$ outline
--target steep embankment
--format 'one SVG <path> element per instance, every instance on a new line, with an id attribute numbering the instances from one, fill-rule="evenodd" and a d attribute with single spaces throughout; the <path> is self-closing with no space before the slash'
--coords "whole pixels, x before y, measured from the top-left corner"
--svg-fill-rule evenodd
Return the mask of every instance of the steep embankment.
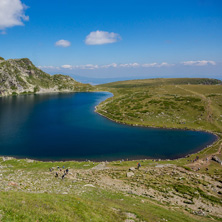
<path id="1" fill-rule="evenodd" d="M 83 84 L 76 81 L 69 76 L 57 74 L 58 75 L 50 75 L 46 73 L 34 66 L 32 62 L 28 58 L 18 59 L 13 59 L 5 60 L 0 56 L 0 96 L 14 95 L 18 94 L 31 93 L 56 92 L 75 91 L 75 92 L 82 91 L 88 91 L 92 89 L 92 86 L 89 84 Z"/>
<path id="2" fill-rule="evenodd" d="M 155 79 L 137 80 L 117 82 L 107 84 L 99 85 L 99 89 L 109 91 L 113 93 L 114 97 L 108 99 L 102 103 L 97 108 L 97 112 L 115 121 L 128 124 L 145 126 L 189 129 L 204 130 L 222 133 L 222 84 L 221 80 L 201 78 L 185 78 L 183 79 Z"/>

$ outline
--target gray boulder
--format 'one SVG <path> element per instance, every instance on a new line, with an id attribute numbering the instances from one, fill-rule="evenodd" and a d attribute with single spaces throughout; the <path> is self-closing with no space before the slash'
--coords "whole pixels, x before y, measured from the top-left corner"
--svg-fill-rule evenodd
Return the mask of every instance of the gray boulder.
<path id="1" fill-rule="evenodd" d="M 221 159 L 216 156 L 212 156 L 212 160 L 219 163 L 220 164 L 222 164 L 222 161 L 220 160 Z"/>
<path id="2" fill-rule="evenodd" d="M 127 172 L 127 177 L 131 177 L 135 175 L 134 174 L 133 172 Z"/>
<path id="3" fill-rule="evenodd" d="M 135 171 L 135 168 L 134 167 L 130 167 L 129 170 L 130 171 Z"/>

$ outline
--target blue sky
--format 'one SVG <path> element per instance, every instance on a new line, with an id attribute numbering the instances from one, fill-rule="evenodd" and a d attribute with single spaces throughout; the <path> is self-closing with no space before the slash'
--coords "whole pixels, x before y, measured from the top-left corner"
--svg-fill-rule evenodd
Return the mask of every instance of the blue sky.
<path id="1" fill-rule="evenodd" d="M 126 79 L 164 77 L 203 77 L 222 78 L 222 0 L 158 0 L 152 1 L 148 0 L 96 1 L 55 0 L 51 1 L 35 0 L 0 0 L 0 55 L 6 59 L 27 57 L 36 65 L 51 74 L 59 73 L 73 75 L 77 80 L 88 81 L 95 83 Z"/>

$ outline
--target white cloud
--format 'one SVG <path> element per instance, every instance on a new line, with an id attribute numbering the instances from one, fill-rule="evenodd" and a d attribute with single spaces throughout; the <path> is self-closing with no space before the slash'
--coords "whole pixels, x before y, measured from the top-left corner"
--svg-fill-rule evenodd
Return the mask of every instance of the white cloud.
<path id="1" fill-rule="evenodd" d="M 131 63 L 121 64 L 113 63 L 105 65 L 96 65 L 92 64 L 80 65 L 73 65 L 67 64 L 60 66 L 62 67 L 50 66 L 40 66 L 37 68 L 44 69 L 55 69 L 59 70 L 64 69 L 68 69 L 72 70 L 79 69 L 84 70 L 82 69 L 89 70 L 100 69 L 117 68 L 140 68 L 142 67 L 147 68 L 158 67 L 156 68 L 165 67 L 170 67 L 175 65 L 173 64 L 169 64 L 165 62 L 159 63 L 153 63 L 141 64 L 134 62 L 136 63 Z"/>
<path id="2" fill-rule="evenodd" d="M 6 28 L 15 26 L 19 26 L 24 25 L 23 21 L 28 21 L 29 19 L 29 17 L 25 15 L 25 9 L 27 9 L 27 6 L 22 3 L 21 0 L 0 0 L 0 30 L 4 30 Z"/>
<path id="3" fill-rule="evenodd" d="M 60 70 L 60 67 L 54 66 L 38 66 L 39 69 L 48 69 L 46 70 L 51 69 L 49 70 L 53 69 Z"/>
<path id="4" fill-rule="evenodd" d="M 129 64 L 121 64 L 119 65 L 117 66 L 119 67 L 129 67 Z"/>
<path id="5" fill-rule="evenodd" d="M 100 67 L 98 65 L 88 64 L 86 65 L 84 65 L 79 68 L 86 69 L 97 69 Z"/>
<path id="6" fill-rule="evenodd" d="M 174 64 L 169 64 L 165 62 L 161 62 L 163 63 L 159 64 L 159 67 L 167 66 L 166 67 L 174 66 Z"/>
<path id="7" fill-rule="evenodd" d="M 200 60 L 198 61 L 188 61 L 182 62 L 183 65 L 188 66 L 201 66 L 210 65 L 208 64 L 212 65 L 216 65 L 216 62 L 215 61 L 205 60 Z"/>
<path id="8" fill-rule="evenodd" d="M 131 68 L 131 67 L 135 68 L 136 67 L 140 67 L 140 64 L 136 63 L 130 63 L 128 64 L 120 64 L 119 67 L 122 67 L 125 68 L 123 67 L 127 68 L 125 67 Z"/>
<path id="9" fill-rule="evenodd" d="M 101 66 L 101 68 L 110 68 L 111 67 L 116 68 L 118 65 L 115 63 L 110 64 Z"/>
<path id="10" fill-rule="evenodd" d="M 129 63 L 121 64 L 113 63 L 105 65 L 96 65 L 92 64 L 80 65 L 71 65 L 67 64 L 60 66 L 62 67 L 50 66 L 39 66 L 40 69 L 55 69 L 59 70 L 64 69 L 68 69 L 72 70 L 79 69 L 91 70 L 98 69 L 119 68 L 152 68 L 171 67 L 176 65 L 174 64 L 170 64 L 166 62 L 159 63 L 153 62 L 155 63 L 149 63 L 141 64 L 134 62 L 136 63 Z M 204 66 L 209 64 L 214 65 L 216 65 L 216 62 L 212 61 L 209 61 L 203 60 L 201 61 L 189 61 L 178 63 L 188 66 Z"/>
<path id="11" fill-rule="evenodd" d="M 92 32 L 87 36 L 85 40 L 85 44 L 90 45 L 99 45 L 113 43 L 118 42 L 116 41 L 121 40 L 121 38 L 119 34 L 111 32 L 109 33 L 110 32 L 101 31 L 97 30 L 97 31 Z"/>
<path id="12" fill-rule="evenodd" d="M 132 68 L 147 67 L 145 68 L 152 67 L 162 67 L 164 66 L 169 67 L 175 65 L 173 64 L 169 64 L 165 62 L 159 64 L 157 63 L 142 64 L 136 63 L 118 64 L 114 63 L 105 65 L 92 65 L 94 64 L 78 65 L 73 66 L 71 65 L 62 65 L 61 68 L 66 69 L 72 69 L 70 70 L 77 69 L 91 69 L 89 70 L 96 69 L 113 68 Z"/>
<path id="13" fill-rule="evenodd" d="M 72 43 L 67 40 L 62 40 L 64 39 L 58 41 L 54 44 L 57 46 L 64 47 L 69 47 L 71 44 Z"/>
<path id="14" fill-rule="evenodd" d="M 174 64 L 170 64 L 165 62 L 163 62 L 159 64 L 158 63 L 154 63 L 142 64 L 142 67 L 148 67 L 146 68 L 151 67 L 165 67 L 163 66 L 167 67 L 174 66 Z"/>
<path id="15" fill-rule="evenodd" d="M 63 65 L 60 67 L 67 69 L 71 69 L 74 68 L 70 65 Z"/>
<path id="16" fill-rule="evenodd" d="M 90 70 L 95 69 L 101 68 L 99 67 L 101 66 L 91 64 L 87 64 L 85 65 L 78 65 L 74 66 L 70 65 L 62 65 L 61 68 L 66 69 L 71 69 L 69 70 L 78 69 L 92 69 Z"/>
<path id="17" fill-rule="evenodd" d="M 142 67 L 157 67 L 158 63 L 149 63 L 147 64 L 143 64 Z"/>
<path id="18" fill-rule="evenodd" d="M 74 66 L 67 64 L 60 66 L 62 67 L 50 66 L 39 66 L 39 68 L 46 69 L 58 69 L 56 70 L 67 69 L 73 70 L 76 69 L 81 69 L 90 70 L 99 69 L 118 68 L 152 68 L 171 67 L 176 65 L 174 64 L 170 64 L 166 62 L 159 63 L 153 62 L 155 63 L 149 63 L 141 64 L 134 62 L 136 63 L 129 63 L 121 64 L 113 63 L 105 65 L 96 65 L 92 64 L 80 65 L 72 65 Z M 212 65 L 216 65 L 216 62 L 212 61 L 209 61 L 204 60 L 200 61 L 189 61 L 178 63 L 181 64 L 189 66 L 202 66 L 210 64 Z"/>

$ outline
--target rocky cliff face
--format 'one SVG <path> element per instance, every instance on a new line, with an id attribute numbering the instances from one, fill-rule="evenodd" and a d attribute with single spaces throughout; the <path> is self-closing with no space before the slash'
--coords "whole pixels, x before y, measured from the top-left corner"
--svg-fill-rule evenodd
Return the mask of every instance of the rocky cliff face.
<path id="1" fill-rule="evenodd" d="M 59 75 L 50 75 L 46 73 L 34 66 L 30 60 L 26 58 L 22 59 L 13 59 L 5 60 L 0 56 L 0 96 L 14 95 L 19 94 L 32 93 L 55 92 L 76 91 L 74 92 L 84 91 L 88 91 L 92 89 L 92 86 L 88 84 L 83 84 L 76 81 L 69 76 L 63 75 L 57 74 Z"/>

